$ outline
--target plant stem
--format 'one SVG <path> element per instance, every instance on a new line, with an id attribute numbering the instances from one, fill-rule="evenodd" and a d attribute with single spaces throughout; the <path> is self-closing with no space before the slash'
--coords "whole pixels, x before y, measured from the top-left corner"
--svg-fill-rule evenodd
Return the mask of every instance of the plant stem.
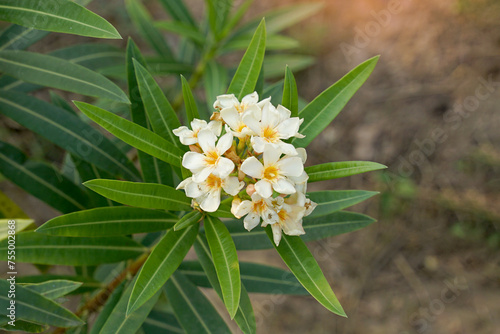
<path id="1" fill-rule="evenodd" d="M 89 315 L 97 311 L 100 307 L 104 305 L 113 292 L 127 277 L 131 276 L 135 276 L 147 259 L 149 255 L 149 251 L 140 256 L 137 260 L 132 263 L 126 268 L 112 281 L 103 289 L 99 293 L 89 300 L 76 311 L 74 315 L 80 316 L 84 314 Z M 62 334 L 66 332 L 67 328 L 58 328 L 52 333 L 57 334 Z"/>

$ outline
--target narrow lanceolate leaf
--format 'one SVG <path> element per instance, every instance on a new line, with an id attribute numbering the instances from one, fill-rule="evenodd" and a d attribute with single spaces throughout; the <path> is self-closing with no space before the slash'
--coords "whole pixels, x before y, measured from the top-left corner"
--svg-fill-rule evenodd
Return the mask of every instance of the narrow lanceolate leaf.
<path id="1" fill-rule="evenodd" d="M 207 63 L 206 71 L 204 77 L 204 84 L 206 101 L 209 111 L 213 111 L 213 104 L 217 96 L 223 94 L 226 89 L 227 85 L 228 77 L 226 68 L 214 61 L 211 61 Z"/>
<path id="2" fill-rule="evenodd" d="M 128 314 L 134 311 L 142 305 L 154 295 L 164 284 L 174 272 L 182 261 L 192 245 L 198 232 L 199 225 L 195 225 L 180 231 L 169 230 L 166 234 L 154 248 L 141 270 L 136 281 L 128 304 L 127 313 Z"/>
<path id="3" fill-rule="evenodd" d="M 255 32 L 251 41 L 239 65 L 228 89 L 228 94 L 234 94 L 240 100 L 246 95 L 253 92 L 257 82 L 264 58 L 266 39 L 266 32 L 265 21 L 263 19 Z"/>
<path id="4" fill-rule="evenodd" d="M 174 231 L 178 231 L 185 228 L 195 224 L 199 222 L 203 217 L 203 215 L 200 211 L 194 210 L 183 216 L 174 226 Z"/>
<path id="5" fill-rule="evenodd" d="M 0 219 L 0 241 L 6 239 L 7 239 L 8 235 L 11 230 L 9 226 L 9 225 L 13 226 L 8 222 L 14 220 L 15 222 L 14 226 L 15 228 L 15 232 L 16 234 L 24 230 L 30 226 L 30 225 L 35 226 L 37 226 L 33 224 L 35 220 L 29 219 L 15 219 L 11 218 L 16 216 L 9 215 L 10 219 Z"/>
<path id="6" fill-rule="evenodd" d="M 125 237 L 91 238 L 59 237 L 55 237 L 32 232 L 24 232 L 16 235 L 16 262 L 28 263 L 62 265 L 92 265 L 117 262 L 136 257 L 142 254 L 145 249 L 139 244 L 129 238 Z M 0 242 L 0 251 L 7 253 L 8 244 L 6 239 Z"/>
<path id="7" fill-rule="evenodd" d="M 167 282 L 164 287 L 167 297 L 171 304 L 175 314 L 179 322 L 186 333 L 207 334 L 230 334 L 231 332 L 224 321 L 220 316 L 214 307 L 201 291 L 195 286 L 182 274 L 176 271 Z"/>
<path id="8" fill-rule="evenodd" d="M 131 101 L 130 110 L 132 121 L 137 124 L 150 130 L 151 126 L 148 121 L 138 86 L 134 64 L 134 59 L 143 66 L 146 66 L 146 62 L 137 46 L 131 38 L 128 39 L 126 58 L 127 74 L 129 97 Z M 138 151 L 138 155 L 144 181 L 146 182 L 164 184 L 173 186 L 173 177 L 171 167 L 166 163 L 142 151 Z"/>
<path id="9" fill-rule="evenodd" d="M 297 147 L 305 147 L 312 142 L 312 140 L 328 126 L 343 108 L 354 94 L 368 78 L 372 72 L 379 58 L 378 56 L 365 61 L 342 78 L 319 95 L 303 109 L 299 112 L 299 117 L 304 118 L 304 121 L 300 128 L 300 133 L 306 136 L 304 138 L 294 138 L 291 143 Z"/>
<path id="10" fill-rule="evenodd" d="M 82 325 L 84 322 L 68 310 L 51 300 L 27 288 L 20 285 L 16 285 L 15 290 L 15 306 L 16 318 L 27 321 L 31 321 L 64 328 Z M 11 284 L 10 281 L 1 279 L 0 282 L 0 314 L 4 315 L 8 315 L 10 311 L 8 309 L 11 305 L 10 301 L 14 299 L 8 298 L 8 293 Z"/>
<path id="11" fill-rule="evenodd" d="M 187 117 L 187 122 L 189 123 L 195 118 L 199 119 L 200 118 L 195 100 L 189 84 L 183 75 L 181 75 L 182 87 L 182 89 L 184 101 Z"/>
<path id="12" fill-rule="evenodd" d="M 283 106 L 291 111 L 291 117 L 298 117 L 298 94 L 296 82 L 292 72 L 287 64 L 285 74 L 283 94 L 282 103 Z"/>
<path id="13" fill-rule="evenodd" d="M 7 143 L 0 142 L 0 173 L 24 190 L 48 204 L 52 207 L 64 213 L 67 213 L 88 208 L 89 202 L 89 198 L 81 189 L 51 166 L 41 163 L 28 160 L 24 153 Z"/>
<path id="14" fill-rule="evenodd" d="M 144 334 L 158 334 L 162 333 L 167 334 L 183 334 L 184 332 L 176 318 L 173 313 L 169 313 L 162 311 L 152 310 L 143 324 L 142 327 Z"/>
<path id="15" fill-rule="evenodd" d="M 170 164 L 177 167 L 181 166 L 181 157 L 185 152 L 175 146 L 175 145 L 156 134 L 134 123 L 105 110 L 86 103 L 74 101 L 75 104 L 84 114 L 121 140 L 138 149 Z"/>
<path id="16" fill-rule="evenodd" d="M 367 216 L 358 213 L 341 211 L 337 211 L 320 217 L 310 216 L 304 218 L 303 222 L 303 226 L 306 233 L 300 237 L 304 242 L 319 240 L 329 237 L 351 232 L 367 226 L 374 222 L 375 220 Z M 238 250 L 245 250 L 268 249 L 273 248 L 272 244 L 268 239 L 263 228 L 255 228 L 250 232 L 244 229 L 242 221 L 233 220 L 224 222 L 229 230 Z"/>
<path id="17" fill-rule="evenodd" d="M 24 286 L 31 290 L 36 292 L 49 299 L 55 299 L 64 296 L 80 287 L 84 283 L 66 280 L 52 280 L 41 283 L 33 284 L 27 284 Z"/>
<path id="18" fill-rule="evenodd" d="M 224 302 L 232 320 L 237 312 L 241 293 L 241 283 L 238 259 L 234 243 L 228 230 L 222 222 L 218 218 L 209 216 L 205 221 L 205 231 L 212 256 L 221 288 Z"/>
<path id="19" fill-rule="evenodd" d="M 346 162 L 334 162 L 322 164 L 306 167 L 305 170 L 309 177 L 308 182 L 314 182 L 333 179 L 350 176 L 367 172 L 377 170 L 384 169 L 388 167 L 378 163 L 366 161 L 348 161 Z"/>
<path id="20" fill-rule="evenodd" d="M 291 49 L 295 48 L 299 46 L 299 42 L 292 38 L 286 36 L 278 35 L 268 35 L 266 41 L 266 50 L 282 50 Z M 232 52 L 236 50 L 242 50 L 246 49 L 249 44 L 251 40 L 252 36 L 251 34 L 244 34 L 236 37 L 228 41 L 221 49 L 220 53 Z"/>
<path id="21" fill-rule="evenodd" d="M 90 331 L 89 334 L 99 334 L 102 328 L 110 316 L 115 307 L 121 298 L 124 290 L 126 281 L 124 281 L 115 289 L 109 298 L 106 302 L 101 310 Z"/>
<path id="22" fill-rule="evenodd" d="M 80 44 L 56 50 L 50 53 L 48 55 L 67 60 L 72 63 L 80 65 L 92 70 L 95 70 L 113 65 L 123 63 L 123 53 L 117 48 L 113 46 L 105 44 L 99 44 L 93 43 L 91 44 Z M 25 82 L 23 80 L 14 78 L 9 76 L 2 76 L 0 79 L 0 88 L 7 90 L 14 90 L 22 92 L 30 92 L 45 87 L 42 85 L 37 85 Z"/>
<path id="23" fill-rule="evenodd" d="M 59 216 L 48 221 L 37 229 L 36 232 L 55 236 L 96 237 L 126 235 L 138 233 L 146 233 L 166 230 L 172 227 L 179 218 L 171 214 L 160 211 L 124 206 L 117 206 L 80 211 L 65 215 Z"/>
<path id="24" fill-rule="evenodd" d="M 160 294 L 158 293 L 151 298 L 139 308 L 135 311 L 131 313 L 127 313 L 127 305 L 133 289 L 135 279 L 133 282 L 131 282 L 110 314 L 110 315 L 102 327 L 100 334 L 108 333 L 121 334 L 136 333 L 158 300 Z"/>
<path id="25" fill-rule="evenodd" d="M 18 319 L 17 318 L 15 322 L 15 326 L 12 326 L 7 323 L 11 320 L 6 316 L 0 315 L 0 329 L 7 331 L 13 331 L 27 333 L 42 333 L 48 330 L 49 326 L 45 325 L 41 325 L 26 321 Z"/>
<path id="26" fill-rule="evenodd" d="M 223 295 L 212 256 L 206 238 L 199 233 L 195 242 L 194 247 L 199 261 L 188 262 L 184 261 L 179 268 L 182 273 L 191 279 L 193 275 L 193 268 L 192 264 L 197 265 L 196 269 L 198 269 L 197 278 L 205 278 L 207 282 L 204 286 L 213 288 L 223 301 Z M 252 306 L 246 289 L 243 280 L 242 280 L 240 301 L 234 319 L 243 333 L 256 333 L 256 322 Z M 194 283 L 198 285 L 196 280 L 190 280 Z M 187 268 L 189 272 L 185 272 Z"/>
<path id="27" fill-rule="evenodd" d="M 0 50 L 23 50 L 49 34 L 49 32 L 45 31 L 38 30 L 31 28 L 27 28 L 16 24 L 12 24 L 7 28 L 0 34 Z"/>
<path id="28" fill-rule="evenodd" d="M 182 0 L 160 0 L 160 2 L 167 11 L 173 20 L 194 26 L 196 26 L 196 23 L 188 9 Z"/>
<path id="29" fill-rule="evenodd" d="M 123 181 L 100 179 L 84 182 L 85 186 L 100 194 L 117 202 L 124 204 L 143 208 L 172 210 L 174 211 L 191 210 L 191 200 L 186 197 L 184 193 L 166 185 L 146 183 L 139 183 Z"/>
<path id="30" fill-rule="evenodd" d="M 274 267 L 250 262 L 240 262 L 240 266 L 242 285 L 251 293 L 279 294 L 302 295 L 308 295 L 308 293 L 297 280 L 293 274 L 289 271 Z M 209 288 L 212 287 L 210 276 L 206 269 L 205 261 L 198 250 L 196 251 L 200 261 L 183 261 L 179 267 L 179 271 L 184 274 L 187 278 L 197 286 Z M 216 279 L 215 267 L 213 267 L 213 273 Z M 197 243 L 195 243 L 195 249 L 197 249 Z M 237 322 L 237 317 L 234 318 Z"/>
<path id="31" fill-rule="evenodd" d="M 15 121 L 46 138 L 50 141 L 82 159 L 116 175 L 120 175 L 128 179 L 137 180 L 139 174 L 126 155 L 101 133 L 75 116 L 66 111 L 33 97 L 17 92 L 0 90 L 0 112 Z"/>
<path id="32" fill-rule="evenodd" d="M 26 276 L 16 278 L 17 283 L 24 284 L 39 284 L 44 283 L 48 281 L 68 281 L 77 284 L 81 285 L 74 290 L 67 293 L 70 295 L 75 295 L 93 291 L 100 288 L 104 287 L 103 283 L 100 282 L 88 277 L 71 275 L 59 275 L 46 274 L 42 275 Z"/>
<path id="33" fill-rule="evenodd" d="M 149 120 L 155 133 L 172 143 L 179 148 L 183 147 L 180 142 L 177 136 L 174 135 L 172 131 L 181 125 L 176 114 L 163 92 L 150 73 L 138 62 L 134 60 L 134 65 L 142 101 Z"/>
<path id="34" fill-rule="evenodd" d="M 341 190 L 337 191 L 326 191 L 312 192 L 308 193 L 308 197 L 314 202 L 318 204 L 309 217 L 318 217 L 341 210 L 363 201 L 373 196 L 378 194 L 378 192 L 365 191 L 359 190 Z"/>
<path id="35" fill-rule="evenodd" d="M 80 65 L 52 56 L 23 51 L 9 51 L 0 51 L 0 71 L 9 75 L 27 82 L 64 90 L 80 94 L 85 95 L 109 99 L 125 103 L 129 103 L 128 99 L 121 89 L 108 79 L 101 75 Z"/>
<path id="36" fill-rule="evenodd" d="M 199 45 L 203 45 L 205 40 L 205 36 L 194 26 L 180 22 L 176 21 L 163 21 L 155 23 L 156 27 L 160 28 L 177 34 L 184 38 L 186 38 Z"/>
<path id="37" fill-rule="evenodd" d="M 311 295 L 326 308 L 330 311 L 341 316 L 347 316 L 315 259 L 303 241 L 299 237 L 283 235 L 279 245 L 275 247 L 282 259 L 298 280 Z M 265 229 L 270 240 L 273 240 L 273 236 L 271 226 L 267 226 Z"/>
<path id="38" fill-rule="evenodd" d="M 2 0 L 0 3 L 0 20 L 14 23 L 36 29 L 100 38 L 120 39 L 121 37 L 115 28 L 108 22 L 100 16 L 71 1 L 61 0 L 46 0 L 42 1 L 22 0 Z"/>
<path id="39" fill-rule="evenodd" d="M 150 44 L 160 56 L 169 59 L 174 59 L 173 54 L 165 39 L 161 33 L 153 24 L 153 19 L 150 15 L 145 7 L 141 4 L 140 0 L 125 0 L 127 11 L 132 20 L 132 21 L 137 28 L 142 37 Z"/>

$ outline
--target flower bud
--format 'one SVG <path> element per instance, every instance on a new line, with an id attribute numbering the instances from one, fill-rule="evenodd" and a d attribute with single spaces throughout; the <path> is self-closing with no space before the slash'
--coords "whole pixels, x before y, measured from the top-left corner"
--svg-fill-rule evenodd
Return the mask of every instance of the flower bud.
<path id="1" fill-rule="evenodd" d="M 201 149 L 198 145 L 189 145 L 189 147 L 190 151 L 199 153 L 203 153 Z"/>
<path id="2" fill-rule="evenodd" d="M 256 191 L 255 188 L 254 184 L 248 184 L 247 188 L 246 189 L 247 194 L 250 196 L 252 196 L 255 192 Z"/>

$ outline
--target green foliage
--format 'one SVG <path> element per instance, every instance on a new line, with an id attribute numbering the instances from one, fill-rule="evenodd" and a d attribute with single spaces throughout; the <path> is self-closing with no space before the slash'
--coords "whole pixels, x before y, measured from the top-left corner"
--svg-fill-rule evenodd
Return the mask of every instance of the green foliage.
<path id="1" fill-rule="evenodd" d="M 125 50 L 106 44 L 77 44 L 43 54 L 24 50 L 45 37 L 51 31 L 98 38 L 121 38 L 117 30 L 101 17 L 84 8 L 89 1 L 45 0 L 0 0 L 0 19 L 13 23 L 0 33 L 0 113 L 48 140 L 64 150 L 63 168 L 59 169 L 44 162 L 35 161 L 7 142 L 0 142 L 0 173 L 9 180 L 63 214 L 44 223 L 34 231 L 33 222 L 9 202 L 0 212 L 0 250 L 4 255 L 9 249 L 9 219 L 16 218 L 16 263 L 35 263 L 41 274 L 17 278 L 16 292 L 17 314 L 16 327 L 10 326 L 6 316 L 8 281 L 0 280 L 0 329 L 42 333 L 50 326 L 69 329 L 67 333 L 230 333 L 229 327 L 200 288 L 213 288 L 242 333 L 257 333 L 257 325 L 249 293 L 310 295 L 330 311 L 341 316 L 345 314 L 320 268 L 305 243 L 357 230 L 376 221 L 359 213 L 341 211 L 378 194 L 370 191 L 344 190 L 311 192 L 303 199 L 312 210 L 300 220 L 306 234 L 298 236 L 283 235 L 279 245 L 274 244 L 272 226 L 246 231 L 243 219 L 236 219 L 232 212 L 233 197 L 225 187 L 217 209 L 203 211 L 200 206 L 207 193 L 194 200 L 187 196 L 186 179 L 198 171 L 188 170 L 182 159 L 188 148 L 172 131 L 197 119 L 219 119 L 224 112 L 214 113 L 214 101 L 222 94 L 233 94 L 239 100 L 256 90 L 262 99 L 270 97 L 273 104 L 282 104 L 292 115 L 305 120 L 298 131 L 306 137 L 286 140 L 297 147 L 305 147 L 329 125 L 369 76 L 377 63 L 377 56 L 361 64 L 309 103 L 300 97 L 294 73 L 310 66 L 314 60 L 311 56 L 281 53 L 299 46 L 297 41 L 281 32 L 317 12 L 322 5 L 307 3 L 280 8 L 246 22 L 242 19 L 253 1 L 247 0 L 235 8 L 233 1 L 205 0 L 206 14 L 200 21 L 181 0 L 158 0 L 170 19 L 155 23 L 145 3 L 139 0 L 125 0 L 126 11 L 141 38 L 156 54 L 145 56 L 130 37 Z M 327 163 L 304 168 L 310 182 L 318 182 L 386 168 L 374 162 L 350 161 Z M 291 271 L 255 263 L 239 262 L 237 250 L 270 249 L 274 247 Z M 244 183 L 250 178 L 237 175 L 241 161 L 250 150 L 255 158 L 263 157 L 251 147 L 251 139 L 235 139 L 230 149 L 220 153 L 238 165 L 230 175 Z M 68 294 L 84 297 L 77 313 L 82 319 L 60 305 Z M 53 275 L 43 272 L 52 265 L 74 266 L 76 275 Z M 75 109 L 66 96 L 45 88 L 52 88 L 78 94 Z M 230 63 L 226 54 L 246 50 L 238 64 Z M 184 260 L 193 245 L 198 261 Z M 249 196 L 240 186 L 238 200 L 250 200 Z M 92 326 L 86 323 L 97 309 L 99 314 Z M 203 191 L 207 185 L 198 184 L 192 191 Z M 292 200 L 293 195 L 283 194 L 285 204 Z M 200 130 L 193 129 L 192 137 L 197 139 Z M 248 105 L 237 106 L 242 113 Z M 105 135 L 94 123 L 110 133 Z M 178 39 L 164 38 L 176 34 Z M 43 98 L 50 95 L 50 103 Z"/>

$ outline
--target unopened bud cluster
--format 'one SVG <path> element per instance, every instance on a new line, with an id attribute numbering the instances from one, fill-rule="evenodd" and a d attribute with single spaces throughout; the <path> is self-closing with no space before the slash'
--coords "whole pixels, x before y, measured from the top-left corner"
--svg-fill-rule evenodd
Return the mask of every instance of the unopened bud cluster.
<path id="1" fill-rule="evenodd" d="M 274 107 L 269 98 L 259 101 L 259 95 L 255 92 L 244 97 L 240 103 L 233 94 L 218 96 L 214 104 L 215 111 L 209 123 L 195 118 L 191 123 L 191 129 L 183 125 L 172 132 L 180 138 L 181 143 L 190 147 L 190 151 L 183 156 L 182 165 L 192 172 L 192 176 L 184 180 L 178 185 L 177 189 L 184 189 L 187 196 L 193 198 L 193 206 L 207 212 L 215 212 L 220 205 L 222 192 L 233 197 L 231 211 L 236 218 L 244 217 L 244 225 L 247 230 L 251 230 L 262 222 L 263 227 L 271 225 L 275 243 L 279 244 L 282 232 L 288 235 L 300 235 L 305 233 L 302 226 L 302 218 L 310 214 L 317 205 L 305 196 L 308 176 L 304 170 L 306 155 L 305 149 L 295 147 L 285 140 L 295 137 L 302 138 L 298 131 L 302 120 L 297 117 L 291 117 L 291 111 L 280 105 Z"/>

